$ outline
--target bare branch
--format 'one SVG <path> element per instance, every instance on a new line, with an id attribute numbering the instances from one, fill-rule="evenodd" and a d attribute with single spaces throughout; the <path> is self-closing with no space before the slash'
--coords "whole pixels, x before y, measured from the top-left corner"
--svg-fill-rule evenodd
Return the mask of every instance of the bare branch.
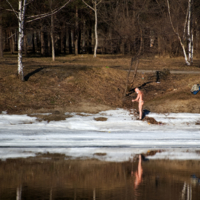
<path id="1" fill-rule="evenodd" d="M 97 6 L 103 1 L 101 0 L 95 5 Z"/>
<path id="2" fill-rule="evenodd" d="M 30 4 L 30 3 L 34 1 L 35 0 L 30 0 L 29 2 L 24 5 L 26 6 Z"/>
<path id="3" fill-rule="evenodd" d="M 34 18 L 36 19 L 31 19 L 27 21 L 27 23 L 31 23 L 30 22 L 44 18 L 48 16 L 54 15 L 55 14 L 65 7 L 71 0 L 68 0 L 64 5 L 59 8 L 55 9 L 52 11 L 48 13 L 43 13 L 45 14 L 30 16 L 26 18 Z"/>
<path id="4" fill-rule="evenodd" d="M 86 6 L 87 6 L 94 11 L 96 10 L 88 4 L 83 0 L 82 0 Z"/>
<path id="5" fill-rule="evenodd" d="M 10 6 L 12 10 L 15 14 L 18 19 L 19 19 L 18 13 L 13 7 L 11 3 L 7 0 L 6 0 L 7 2 Z"/>
<path id="6" fill-rule="evenodd" d="M 16 35 L 16 33 L 12 34 L 10 37 L 6 38 L 9 39 Z"/>
<path id="7" fill-rule="evenodd" d="M 187 22 L 188 22 L 189 6 L 188 4 L 187 13 L 186 13 L 185 23 L 184 23 L 184 32 L 183 32 L 183 39 L 185 39 L 186 38 L 186 26 L 187 26 Z M 188 3 L 189 4 L 189 3 Z"/>
<path id="8" fill-rule="evenodd" d="M 175 34 L 179 36 L 179 35 L 176 31 L 172 22 L 171 15 L 170 7 L 169 2 L 169 0 L 167 0 L 168 10 L 169 17 L 172 28 Z"/>
<path id="9" fill-rule="evenodd" d="M 174 32 L 177 36 L 181 45 L 184 55 L 186 64 L 189 65 L 191 64 L 188 62 L 187 55 L 185 49 L 185 47 L 178 32 L 177 33 L 174 27 L 172 22 L 170 9 L 169 0 L 166 0 L 167 2 L 169 17 L 172 28 Z"/>

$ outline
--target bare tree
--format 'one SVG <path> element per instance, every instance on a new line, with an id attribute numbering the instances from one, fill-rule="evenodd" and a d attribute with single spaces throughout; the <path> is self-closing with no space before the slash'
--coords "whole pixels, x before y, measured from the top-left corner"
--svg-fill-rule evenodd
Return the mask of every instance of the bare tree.
<path id="1" fill-rule="evenodd" d="M 193 34 L 192 19 L 192 8 L 193 0 L 188 0 L 188 18 L 187 27 L 188 31 L 187 29 L 188 43 L 188 59 L 190 63 L 193 63 Z"/>
<path id="2" fill-rule="evenodd" d="M 9 0 L 6 0 L 9 5 L 10 5 L 11 9 L 15 14 L 18 19 L 18 27 L 19 31 L 18 38 L 18 76 L 21 81 L 24 81 L 23 67 L 22 56 L 22 52 L 24 33 L 25 15 L 26 7 L 28 3 L 27 4 L 27 0 L 19 0 L 18 5 L 18 12 L 16 11 L 12 5 Z M 29 18 L 30 19 L 26 22 L 31 22 L 48 16 L 52 16 L 54 14 L 58 12 L 68 4 L 71 0 L 67 0 L 62 6 L 53 10 L 50 11 L 52 12 L 37 15 L 33 15 L 27 18 Z M 30 0 L 29 3 L 33 1 L 35 0 Z"/>
<path id="3" fill-rule="evenodd" d="M 75 43 L 75 55 L 78 55 L 78 6 L 76 6 L 76 12 L 75 17 L 76 15 L 75 20 L 75 26 L 74 35 L 75 39 L 74 37 Z"/>
<path id="4" fill-rule="evenodd" d="M 95 42 L 94 53 L 94 57 L 96 57 L 96 54 L 98 46 L 98 39 L 97 24 L 98 26 L 97 17 L 97 6 L 103 1 L 101 0 L 92 0 L 93 7 L 89 5 L 89 4 L 84 1 L 86 0 L 82 0 L 85 4 L 86 5 L 91 9 L 94 11 L 95 15 Z"/>
<path id="5" fill-rule="evenodd" d="M 2 26 L 2 10 L 0 6 L 0 58 L 4 57 L 3 56 L 3 39 Z"/>
<path id="6" fill-rule="evenodd" d="M 24 81 L 23 68 L 24 67 L 22 61 L 22 49 L 23 45 L 24 31 L 25 14 L 26 4 L 27 3 L 26 0 L 19 0 L 19 4 L 18 19 L 19 32 L 18 41 L 18 75 L 20 80 Z"/>
<path id="7" fill-rule="evenodd" d="M 52 51 L 52 61 L 55 61 L 55 47 L 54 32 L 54 15 L 51 15 L 51 23 L 50 27 L 51 25 L 50 32 L 51 37 Z M 49 0 L 50 8 L 52 13 L 52 0 Z"/>
<path id="8" fill-rule="evenodd" d="M 188 6 L 185 19 L 185 24 L 183 32 L 183 40 L 179 33 L 178 28 L 176 30 L 172 21 L 170 5 L 169 0 L 166 0 L 167 2 L 168 11 L 170 23 L 172 28 L 174 32 L 177 36 L 181 45 L 183 52 L 186 64 L 189 65 L 191 65 L 193 61 L 193 31 L 191 31 L 192 29 L 192 21 L 191 17 L 192 13 L 192 0 L 188 0 Z M 188 49 L 188 54 L 187 56 L 186 48 L 184 44 L 184 37 L 186 30 L 186 25 L 187 27 L 187 37 L 188 43 L 187 41 Z"/>

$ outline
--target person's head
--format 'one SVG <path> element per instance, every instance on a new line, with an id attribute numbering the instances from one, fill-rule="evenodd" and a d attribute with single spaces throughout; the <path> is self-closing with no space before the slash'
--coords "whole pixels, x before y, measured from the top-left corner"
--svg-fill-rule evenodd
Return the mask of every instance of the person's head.
<path id="1" fill-rule="evenodd" d="M 139 92 L 139 88 L 135 88 L 135 92 L 138 93 Z"/>

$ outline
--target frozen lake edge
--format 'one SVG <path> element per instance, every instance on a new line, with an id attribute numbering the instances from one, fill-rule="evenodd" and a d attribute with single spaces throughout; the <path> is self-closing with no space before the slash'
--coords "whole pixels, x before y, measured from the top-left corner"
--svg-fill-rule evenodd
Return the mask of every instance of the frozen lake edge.
<path id="1" fill-rule="evenodd" d="M 150 113 L 147 115 L 164 124 L 160 125 L 154 125 L 144 121 L 138 121 L 133 114 L 126 110 L 120 109 L 103 111 L 96 114 L 76 113 L 67 113 L 65 114 L 73 116 L 60 121 L 38 121 L 36 117 L 32 117 L 25 115 L 8 115 L 5 113 L 0 115 L 0 159 L 16 158 L 21 157 L 30 157 L 35 156 L 39 153 L 60 153 L 75 159 L 78 158 L 93 158 L 108 161 L 124 161 L 132 159 L 137 154 L 145 153 L 152 150 L 163 150 L 152 156 L 148 156 L 149 159 L 167 159 L 190 160 L 200 160 L 200 126 L 195 124 L 200 121 L 200 114 L 184 113 L 176 113 L 164 114 Z M 104 118 L 104 121 L 97 121 L 96 118 Z"/>

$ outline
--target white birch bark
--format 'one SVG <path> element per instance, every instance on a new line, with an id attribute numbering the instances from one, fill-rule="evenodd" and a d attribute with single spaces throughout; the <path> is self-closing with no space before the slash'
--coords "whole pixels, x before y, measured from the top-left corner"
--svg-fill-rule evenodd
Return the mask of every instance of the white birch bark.
<path id="1" fill-rule="evenodd" d="M 19 0 L 18 7 L 18 12 L 15 10 L 9 0 L 6 0 L 6 1 L 10 6 L 12 10 L 15 14 L 18 19 L 18 39 L 18 76 L 20 80 L 24 81 L 23 66 L 24 68 L 22 61 L 22 50 L 23 46 L 24 30 L 25 18 L 25 14 L 27 2 L 27 0 Z M 31 22 L 37 20 L 38 20 L 45 17 L 50 16 L 58 12 L 66 6 L 72 0 L 67 0 L 64 5 L 56 9 L 55 9 L 49 13 L 45 13 L 40 15 L 36 15 L 28 17 L 29 18 L 31 18 L 32 19 L 26 22 Z"/>
<path id="2" fill-rule="evenodd" d="M 52 61 L 55 61 L 55 47 L 54 32 L 54 15 L 51 15 L 51 20 L 50 31 L 51 41 L 52 47 L 51 45 L 52 49 L 51 47 L 52 57 Z M 52 0 L 49 0 L 50 8 L 52 13 Z"/>
<path id="3" fill-rule="evenodd" d="M 94 11 L 95 15 L 95 29 L 94 27 L 95 33 L 95 42 L 94 53 L 94 57 L 96 57 L 96 54 L 98 46 L 98 34 L 97 29 L 98 29 L 97 25 L 98 27 L 97 16 L 97 7 L 102 1 L 103 0 L 99 0 L 97 3 L 97 0 L 92 0 L 93 6 L 95 7 L 92 7 L 83 0 L 82 0 L 85 4 L 87 6 Z"/>
<path id="4" fill-rule="evenodd" d="M 192 26 L 191 37 L 191 63 L 193 63 L 194 47 L 194 33 L 193 28 Z"/>
<path id="5" fill-rule="evenodd" d="M 188 19 L 187 30 L 188 44 L 188 59 L 191 63 L 191 51 L 192 53 L 191 48 L 191 41 L 192 43 L 191 36 L 191 0 L 188 0 Z"/>
<path id="6" fill-rule="evenodd" d="M 179 31 L 176 31 L 172 22 L 170 9 L 169 0 L 167 0 L 168 11 L 170 22 L 171 25 L 174 32 L 177 36 L 181 45 L 183 52 L 186 64 L 189 65 L 191 65 L 190 61 L 188 59 L 184 44 L 183 43 L 181 38 L 178 32 Z"/>
<path id="7" fill-rule="evenodd" d="M 191 61 L 190 59 L 191 65 L 193 63 L 193 59 L 194 49 L 194 42 L 193 44 L 194 40 L 194 34 L 193 19 L 193 7 L 194 9 L 193 4 L 193 0 L 191 0 L 191 6 L 190 4 L 191 10 L 191 18 L 190 22 L 191 30 Z"/>
<path id="8" fill-rule="evenodd" d="M 54 19 L 52 14 L 51 17 L 51 36 L 52 50 L 52 61 L 55 61 L 55 46 L 54 43 L 55 45 L 54 36 Z"/>
<path id="9" fill-rule="evenodd" d="M 23 81 L 24 81 L 23 68 L 24 67 L 22 61 L 22 50 L 23 46 L 24 30 L 24 26 L 25 14 L 26 4 L 26 0 L 19 0 L 19 4 L 18 21 L 19 30 L 18 41 L 18 75 L 20 80 Z"/>
<path id="10" fill-rule="evenodd" d="M 97 5 L 96 0 L 94 1 L 94 5 L 95 19 L 95 42 L 94 53 L 94 57 L 96 57 L 96 54 L 98 46 L 98 40 L 97 25 L 97 7 L 96 9 Z"/>

